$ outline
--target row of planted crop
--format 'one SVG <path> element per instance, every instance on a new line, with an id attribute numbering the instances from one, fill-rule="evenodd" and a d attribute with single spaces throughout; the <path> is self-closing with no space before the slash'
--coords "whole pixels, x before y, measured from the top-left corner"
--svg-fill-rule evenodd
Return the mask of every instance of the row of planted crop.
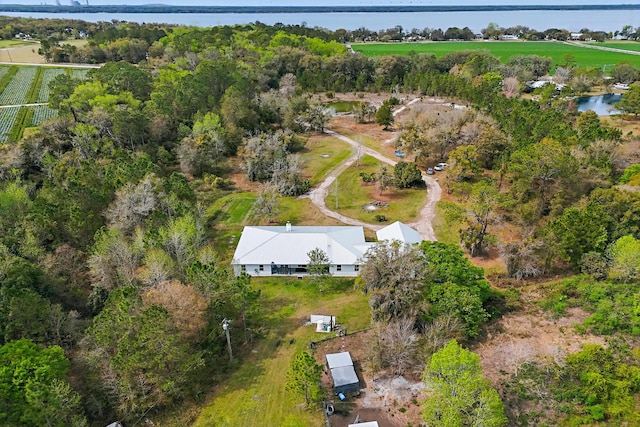
<path id="1" fill-rule="evenodd" d="M 37 126 L 46 121 L 57 117 L 58 111 L 50 108 L 46 105 L 42 105 L 30 107 L 18 107 L 22 104 L 34 103 L 47 103 L 50 93 L 49 83 L 57 76 L 64 73 L 70 74 L 73 78 L 86 79 L 88 70 L 52 68 L 22 67 L 11 66 L 0 66 L 0 106 L 16 106 L 14 107 L 0 107 L 0 143 L 16 140 L 20 138 L 25 127 L 32 126 Z"/>
<path id="2" fill-rule="evenodd" d="M 7 108 L 0 108 L 0 143 L 4 143 L 8 140 L 9 134 L 12 128 L 18 113 L 21 107 L 9 107 Z"/>
<path id="3" fill-rule="evenodd" d="M 16 73 L 0 95 L 0 105 L 17 105 L 27 103 L 27 96 L 30 90 L 33 81 L 36 75 L 36 67 L 20 67 Z"/>
<path id="4" fill-rule="evenodd" d="M 50 90 L 49 85 L 54 78 L 61 74 L 65 74 L 65 70 L 58 68 L 45 68 L 42 75 L 42 80 L 39 88 L 39 92 L 37 100 L 38 103 L 47 102 L 49 98 Z"/>

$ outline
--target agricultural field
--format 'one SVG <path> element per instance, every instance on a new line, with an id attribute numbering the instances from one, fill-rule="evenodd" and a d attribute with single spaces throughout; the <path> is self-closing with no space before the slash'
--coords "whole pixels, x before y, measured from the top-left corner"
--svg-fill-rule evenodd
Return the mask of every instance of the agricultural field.
<path id="1" fill-rule="evenodd" d="M 41 85 L 38 94 L 37 103 L 47 102 L 49 98 L 49 83 L 57 76 L 64 73 L 65 70 L 58 68 L 46 68 L 43 72 Z"/>
<path id="2" fill-rule="evenodd" d="M 0 143 L 3 143 L 7 141 L 9 133 L 11 130 L 14 122 L 21 107 L 11 107 L 9 108 L 0 108 Z"/>
<path id="3" fill-rule="evenodd" d="M 640 42 L 630 41 L 608 41 L 610 42 L 598 43 L 587 43 L 590 45 L 604 47 L 619 49 L 640 52 Z"/>
<path id="4" fill-rule="evenodd" d="M 0 106 L 20 105 L 34 103 L 47 103 L 49 98 L 49 83 L 58 75 L 65 73 L 69 74 L 76 78 L 86 79 L 87 69 L 78 69 L 47 67 L 21 66 L 13 65 L 11 66 L 0 66 Z M 24 127 L 37 126 L 46 121 L 56 117 L 59 112 L 44 105 L 29 107 L 24 107 L 23 112 L 19 114 L 20 108 L 0 108 L 0 144 L 21 137 Z"/>
<path id="5" fill-rule="evenodd" d="M 86 79 L 87 74 L 89 70 L 87 69 L 74 69 L 71 74 L 71 77 L 77 79 L 82 79 L 82 80 Z"/>
<path id="6" fill-rule="evenodd" d="M 22 104 L 27 102 L 27 95 L 30 89 L 32 83 L 36 75 L 36 67 L 20 67 L 9 83 L 5 88 L 0 95 L 0 105 L 13 105 Z"/>
<path id="7" fill-rule="evenodd" d="M 31 125 L 33 126 L 37 126 L 48 120 L 55 118 L 58 114 L 57 110 L 49 108 L 48 106 L 44 105 L 40 106 L 29 107 L 33 109 L 33 115 Z"/>
<path id="8" fill-rule="evenodd" d="M 420 53 L 433 53 L 437 58 L 452 52 L 468 50 L 485 50 L 505 62 L 511 57 L 517 55 L 538 55 L 552 58 L 552 68 L 565 61 L 565 55 L 572 55 L 576 65 L 582 67 L 609 68 L 618 62 L 625 61 L 636 67 L 640 67 L 640 56 L 636 55 L 598 50 L 565 44 L 560 42 L 488 41 L 473 41 L 469 42 L 434 42 L 412 43 L 375 43 L 353 44 L 352 48 L 356 51 L 361 52 L 366 56 L 399 55 L 407 55 L 411 52 Z"/>

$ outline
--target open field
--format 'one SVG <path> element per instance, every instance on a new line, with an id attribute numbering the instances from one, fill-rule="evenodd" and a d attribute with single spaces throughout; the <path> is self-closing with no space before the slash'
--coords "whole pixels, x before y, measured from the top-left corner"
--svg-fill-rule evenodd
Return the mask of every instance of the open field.
<path id="1" fill-rule="evenodd" d="M 306 149 L 300 156 L 303 166 L 303 173 L 310 181 L 312 186 L 320 183 L 326 174 L 348 158 L 352 151 L 350 146 L 344 142 L 336 138 L 328 137 L 325 135 L 316 135 L 307 140 Z"/>
<path id="2" fill-rule="evenodd" d="M 29 43 L 22 42 L 18 45 L 13 45 L 9 47 L 0 45 L 0 62 L 40 64 L 44 64 L 45 62 L 44 58 L 38 54 L 39 43 L 35 42 Z"/>
<path id="3" fill-rule="evenodd" d="M 586 43 L 594 46 L 613 48 L 627 50 L 640 52 L 640 42 L 630 41 L 609 41 L 602 43 Z"/>
<path id="4" fill-rule="evenodd" d="M 368 308 L 367 297 L 353 288 L 353 279 L 328 279 L 323 286 L 322 292 L 307 279 L 301 280 L 294 278 L 259 278 L 252 281 L 256 288 L 261 290 L 261 308 L 266 319 L 263 332 L 264 338 L 250 345 L 238 348 L 238 354 L 244 353 L 245 359 L 239 369 L 223 382 L 215 396 L 202 411 L 194 426 L 240 426 L 244 427 L 259 426 L 323 426 L 322 417 L 318 410 L 308 411 L 286 389 L 286 372 L 295 353 L 308 348 L 309 340 L 317 341 L 328 338 L 333 334 L 316 333 L 314 326 L 302 326 L 311 314 L 332 314 L 352 332 L 366 328 L 370 323 L 370 312 Z"/>
<path id="5" fill-rule="evenodd" d="M 635 66 L 640 68 L 640 56 L 636 55 L 597 50 L 570 45 L 559 42 L 489 41 L 472 41 L 468 42 L 433 42 L 411 43 L 378 43 L 352 44 L 353 49 L 362 53 L 366 56 L 399 55 L 406 55 L 411 52 L 422 53 L 433 53 L 437 58 L 452 52 L 468 50 L 485 50 L 497 57 L 503 62 L 507 62 L 510 57 L 517 55 L 539 55 L 553 58 L 552 68 L 563 62 L 566 54 L 572 55 L 578 67 L 594 67 L 601 68 L 615 64 L 622 61 L 626 61 Z"/>
<path id="6" fill-rule="evenodd" d="M 30 46 L 35 45 L 39 45 L 39 43 L 37 42 L 31 42 L 20 40 L 0 40 L 0 49 L 1 49 Z"/>
<path id="7" fill-rule="evenodd" d="M 384 215 L 389 222 L 400 221 L 409 223 L 415 220 L 420 208 L 425 204 L 426 192 L 425 188 L 411 189 L 397 189 L 391 186 L 381 193 L 375 183 L 363 183 L 359 173 L 377 173 L 380 169 L 382 163 L 371 157 L 365 155 L 358 166 L 350 167 L 338 177 L 338 208 L 335 209 L 336 204 L 334 187 L 332 186 L 326 199 L 327 206 L 343 215 L 365 222 L 375 224 L 377 215 Z M 383 207 L 373 210 L 363 210 L 362 206 L 375 200 L 388 203 L 388 207 Z M 393 167 L 387 165 L 388 171 L 392 176 Z"/>

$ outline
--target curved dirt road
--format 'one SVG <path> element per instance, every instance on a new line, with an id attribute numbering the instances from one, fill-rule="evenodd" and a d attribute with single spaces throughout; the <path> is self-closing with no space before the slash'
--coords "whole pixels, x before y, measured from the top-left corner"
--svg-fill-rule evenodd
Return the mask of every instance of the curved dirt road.
<path id="1" fill-rule="evenodd" d="M 346 224 L 362 226 L 376 231 L 384 227 L 381 225 L 375 225 L 363 222 L 340 214 L 330 209 L 326 205 L 325 200 L 329 192 L 330 187 L 339 175 L 356 162 L 359 153 L 356 152 L 336 168 L 330 172 L 322 183 L 307 195 L 310 199 L 320 210 L 325 215 L 337 219 Z M 432 225 L 432 221 L 435 216 L 435 207 L 441 196 L 441 188 L 435 179 L 429 176 L 423 175 L 422 179 L 425 183 L 427 188 L 427 201 L 420 211 L 418 216 L 418 220 L 412 223 L 408 224 L 419 232 L 423 240 L 435 241 L 436 239 Z M 341 140 L 349 144 L 358 150 L 362 155 L 366 154 L 392 166 L 398 162 L 393 160 L 370 148 L 364 146 L 346 136 L 330 130 L 325 129 L 325 133 Z M 417 99 L 411 102 L 412 103 L 417 102 Z"/>

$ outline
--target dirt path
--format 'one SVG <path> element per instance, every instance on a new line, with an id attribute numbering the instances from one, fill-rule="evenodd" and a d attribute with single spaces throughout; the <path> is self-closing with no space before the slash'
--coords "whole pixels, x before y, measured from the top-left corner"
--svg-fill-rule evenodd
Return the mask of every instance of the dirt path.
<path id="1" fill-rule="evenodd" d="M 363 222 L 340 214 L 328 208 L 325 202 L 330 186 L 340 174 L 355 163 L 358 157 L 358 150 L 361 155 L 368 155 L 393 166 L 398 162 L 376 151 L 361 144 L 346 136 L 325 128 L 325 133 L 341 140 L 356 148 L 356 152 L 336 168 L 329 173 L 323 182 L 306 196 L 312 201 L 324 215 L 337 219 L 346 224 L 360 226 L 376 231 L 384 227 L 380 225 L 375 225 Z M 432 221 L 435 216 L 435 207 L 441 195 L 441 188 L 435 179 L 424 174 L 422 178 L 427 188 L 427 201 L 420 211 L 418 220 L 408 225 L 416 229 L 420 234 L 423 240 L 436 241 L 432 225 Z M 411 105 L 419 101 L 418 97 L 394 112 L 395 116 Z"/>

